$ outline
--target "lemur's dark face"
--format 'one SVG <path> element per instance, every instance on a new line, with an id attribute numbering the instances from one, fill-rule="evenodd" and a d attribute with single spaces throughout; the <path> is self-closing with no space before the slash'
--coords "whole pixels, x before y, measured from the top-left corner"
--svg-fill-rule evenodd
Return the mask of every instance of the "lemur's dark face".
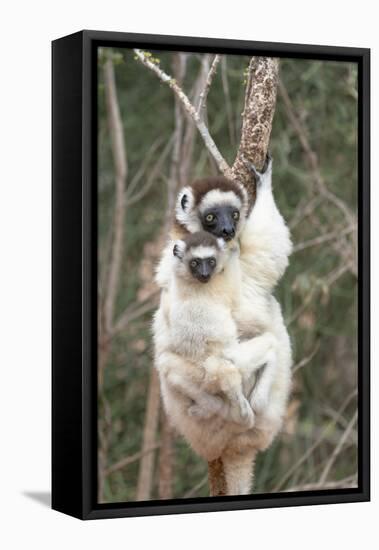
<path id="1" fill-rule="evenodd" d="M 230 241 L 240 235 L 246 221 L 248 213 L 248 198 L 245 189 L 238 183 L 219 176 L 200 179 L 185 187 L 180 191 L 176 205 L 175 213 L 177 224 L 192 234 L 201 230 L 218 239 L 225 241 Z"/>
<path id="2" fill-rule="evenodd" d="M 191 275 L 201 283 L 207 283 L 211 278 L 216 268 L 217 262 L 215 257 L 211 256 L 206 258 L 194 257 L 188 261 L 188 265 Z"/>
<path id="3" fill-rule="evenodd" d="M 187 282 L 193 282 L 194 279 L 202 283 L 206 283 L 211 280 L 213 276 L 220 272 L 223 268 L 227 256 L 227 252 L 224 241 L 216 238 L 210 234 L 204 231 L 199 231 L 189 235 L 183 240 L 177 240 L 173 248 L 173 254 L 177 259 L 174 265 L 175 273 L 181 278 Z"/>
<path id="4" fill-rule="evenodd" d="M 212 206 L 204 210 L 200 215 L 200 219 L 203 229 L 218 238 L 222 238 L 226 241 L 230 241 L 235 237 L 240 216 L 240 210 L 235 206 L 225 204 L 227 205 Z"/>

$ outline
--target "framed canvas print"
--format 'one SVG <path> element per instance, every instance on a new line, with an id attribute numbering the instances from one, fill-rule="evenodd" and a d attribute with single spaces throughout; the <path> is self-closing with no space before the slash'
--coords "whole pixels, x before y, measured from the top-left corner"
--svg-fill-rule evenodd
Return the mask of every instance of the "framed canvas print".
<path id="1" fill-rule="evenodd" d="M 364 49 L 84 31 L 53 41 L 53 393 L 52 508 L 83 519 L 365 501 L 369 499 L 370 462 L 369 448 L 369 50 Z"/>

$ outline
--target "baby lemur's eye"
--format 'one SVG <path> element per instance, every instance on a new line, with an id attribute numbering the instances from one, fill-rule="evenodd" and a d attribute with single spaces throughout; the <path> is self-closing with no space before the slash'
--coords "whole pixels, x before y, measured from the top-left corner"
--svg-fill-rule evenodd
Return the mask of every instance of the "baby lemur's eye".
<path id="1" fill-rule="evenodd" d="M 234 211 L 232 215 L 233 219 L 237 221 L 239 219 L 240 215 L 238 211 Z"/>
<path id="2" fill-rule="evenodd" d="M 215 215 L 213 214 L 208 214 L 205 219 L 208 223 L 209 221 L 209 223 L 214 221 L 215 217 Z"/>
<path id="3" fill-rule="evenodd" d="M 190 266 L 194 268 L 198 265 L 198 264 L 197 260 L 193 259 L 192 261 L 191 259 Z"/>
<path id="4" fill-rule="evenodd" d="M 214 258 L 210 258 L 209 261 L 209 265 L 213 267 L 217 266 L 216 265 L 216 260 Z"/>

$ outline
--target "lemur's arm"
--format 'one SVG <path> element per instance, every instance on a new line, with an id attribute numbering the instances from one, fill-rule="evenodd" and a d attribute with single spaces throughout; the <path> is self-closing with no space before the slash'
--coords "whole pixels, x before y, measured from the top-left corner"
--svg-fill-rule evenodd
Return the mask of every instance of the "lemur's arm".
<path id="1" fill-rule="evenodd" d="M 224 407 L 224 402 L 220 397 L 213 395 L 202 389 L 199 380 L 191 379 L 189 362 L 182 359 L 178 354 L 167 351 L 160 354 L 157 363 L 158 369 L 164 377 L 168 385 L 200 407 L 205 411 L 204 417 L 209 417 L 221 411 Z"/>
<path id="2" fill-rule="evenodd" d="M 235 345 L 225 350 L 225 355 L 239 368 L 242 375 L 246 394 L 248 395 L 250 404 L 254 412 L 261 412 L 268 402 L 270 392 L 275 376 L 277 369 L 277 349 L 278 343 L 277 339 L 272 333 L 267 331 L 263 334 Z"/>
<path id="3" fill-rule="evenodd" d="M 157 365 L 160 372 L 164 375 L 166 382 L 180 394 L 191 401 L 188 407 L 189 416 L 205 419 L 216 415 L 227 421 L 231 421 L 251 427 L 254 421 L 254 417 L 249 403 L 242 392 L 241 375 L 236 381 L 233 364 L 229 366 L 230 373 L 223 363 L 227 363 L 224 359 L 212 357 L 208 358 L 212 363 L 205 362 L 205 377 L 203 370 L 197 377 L 191 369 L 198 368 L 174 352 L 165 352 L 160 355 Z M 217 363 L 224 367 L 223 371 L 224 377 L 223 381 L 218 380 L 220 374 Z M 215 369 L 213 381 L 212 379 L 212 364 Z M 221 397 L 220 393 L 225 393 L 226 400 Z M 207 364 L 210 370 L 207 371 Z M 227 382 L 230 376 L 230 383 Z"/>
<path id="4" fill-rule="evenodd" d="M 271 291 L 284 272 L 288 264 L 288 260 L 292 247 L 289 230 L 275 203 L 272 190 L 272 159 L 268 155 L 263 172 L 258 172 L 252 163 L 248 163 L 256 178 L 257 194 L 255 203 L 240 237 L 241 255 L 241 265 L 245 274 L 263 288 Z"/>

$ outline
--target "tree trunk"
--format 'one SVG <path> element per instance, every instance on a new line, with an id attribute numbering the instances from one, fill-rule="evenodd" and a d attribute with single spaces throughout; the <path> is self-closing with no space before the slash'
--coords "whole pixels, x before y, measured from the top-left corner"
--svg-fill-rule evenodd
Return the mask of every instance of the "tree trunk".
<path id="1" fill-rule="evenodd" d="M 160 499 L 169 499 L 173 498 L 173 460 L 174 456 L 173 451 L 173 435 L 171 426 L 168 418 L 163 409 L 162 408 L 161 423 L 161 444 L 159 456 L 159 478 L 158 491 Z"/>
<path id="2" fill-rule="evenodd" d="M 146 452 L 141 458 L 136 495 L 136 501 L 150 500 L 151 496 L 155 456 L 155 452 L 147 452 L 148 449 L 152 448 L 156 442 L 156 435 L 159 415 L 160 401 L 160 391 L 158 374 L 155 368 L 152 366 L 151 371 L 149 388 L 145 418 L 145 423 L 143 437 L 142 453 Z"/>
<path id="3" fill-rule="evenodd" d="M 256 192 L 254 175 L 249 167 L 249 161 L 259 170 L 263 168 L 266 156 L 268 151 L 273 119 L 275 110 L 277 93 L 279 68 L 278 59 L 265 57 L 253 57 L 250 62 L 248 72 L 242 125 L 241 138 L 237 155 L 231 171 L 233 178 L 241 182 L 248 192 L 250 201 L 250 208 L 254 204 Z"/>

